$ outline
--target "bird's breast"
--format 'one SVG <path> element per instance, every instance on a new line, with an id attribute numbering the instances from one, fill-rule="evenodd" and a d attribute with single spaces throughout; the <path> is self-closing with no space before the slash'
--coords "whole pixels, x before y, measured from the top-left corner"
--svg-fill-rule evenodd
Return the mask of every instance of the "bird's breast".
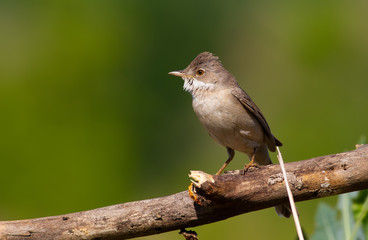
<path id="1" fill-rule="evenodd" d="M 220 91 L 213 91 L 193 97 L 193 108 L 198 118 L 214 140 L 223 146 L 230 147 L 236 150 L 244 152 L 252 151 L 252 149 L 264 141 L 262 129 L 259 123 L 251 113 L 245 109 L 242 105 L 231 93 L 231 91 L 224 90 Z"/>
<path id="2" fill-rule="evenodd" d="M 231 123 L 230 121 L 234 118 L 235 110 L 231 103 L 228 99 L 229 96 L 221 91 L 214 92 L 209 92 L 200 94 L 194 97 L 192 103 L 194 111 L 199 119 L 203 124 L 216 125 L 227 125 Z"/>
<path id="3" fill-rule="evenodd" d="M 210 91 L 201 94 L 194 97 L 192 103 L 194 111 L 201 122 L 206 125 L 211 125 L 214 127 L 230 128 L 232 129 L 235 127 L 232 125 L 244 124 L 249 126 L 254 124 L 254 119 L 248 113 L 244 108 L 241 103 L 238 102 L 231 93 L 231 91 L 223 90 L 219 91 Z"/>

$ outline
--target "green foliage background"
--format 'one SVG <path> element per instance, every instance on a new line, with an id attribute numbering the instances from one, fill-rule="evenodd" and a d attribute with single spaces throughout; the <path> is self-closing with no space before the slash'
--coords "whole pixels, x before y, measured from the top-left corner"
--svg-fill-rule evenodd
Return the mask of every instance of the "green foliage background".
<path id="1" fill-rule="evenodd" d="M 215 172 L 226 159 L 226 151 L 211 140 L 192 112 L 190 95 L 182 91 L 182 80 L 168 75 L 169 71 L 183 69 L 201 51 L 210 51 L 216 53 L 264 113 L 274 133 L 284 144 L 282 150 L 285 161 L 294 161 L 352 149 L 360 137 L 367 134 L 368 103 L 367 99 L 368 39 L 367 16 L 368 1 L 170 1 L 166 0 L 150 1 L 0 1 L 0 157 L 1 163 L 0 186 L 0 220 L 32 218 L 86 210 L 118 203 L 168 195 L 185 189 L 189 183 L 187 175 L 191 169 Z M 200 239 L 244 239 L 293 239 L 296 235 L 293 221 L 279 218 L 271 208 L 196 228 Z M 298 203 L 301 222 L 308 235 L 314 232 L 314 214 L 319 200 Z M 238 153 L 228 169 L 241 168 L 248 158 Z M 141 239 L 181 239 L 177 231 Z M 335 197 L 323 200 L 335 203 Z"/>

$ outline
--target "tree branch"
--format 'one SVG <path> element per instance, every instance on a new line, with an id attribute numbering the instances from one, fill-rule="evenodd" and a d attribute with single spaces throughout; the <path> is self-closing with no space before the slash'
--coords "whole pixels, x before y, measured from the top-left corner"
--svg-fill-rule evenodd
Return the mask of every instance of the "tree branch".
<path id="1" fill-rule="evenodd" d="M 203 205 L 195 204 L 186 191 L 163 197 L 115 205 L 87 211 L 35 219 L 0 222 L 0 239 L 111 239 L 125 239 L 156 234 L 178 229 L 206 224 L 248 212 L 262 209 L 287 202 L 287 196 L 279 165 L 270 165 L 266 166 L 260 166 L 242 175 L 236 171 L 230 174 L 217 175 L 211 175 L 198 171 L 192 171 L 191 177 L 196 181 L 195 195 Z M 324 197 L 368 188 L 368 146 L 364 145 L 356 150 L 285 164 L 293 194 L 296 201 L 301 201 Z"/>

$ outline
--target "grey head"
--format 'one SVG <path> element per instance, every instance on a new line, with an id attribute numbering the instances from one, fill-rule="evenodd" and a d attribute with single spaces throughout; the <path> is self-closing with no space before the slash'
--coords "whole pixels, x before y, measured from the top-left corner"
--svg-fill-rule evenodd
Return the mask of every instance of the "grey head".
<path id="1" fill-rule="evenodd" d="M 238 85 L 233 75 L 226 70 L 221 63 L 218 57 L 209 52 L 203 52 L 198 55 L 184 70 L 174 71 L 168 73 L 171 75 L 182 77 L 184 81 L 184 90 L 190 92 L 194 97 L 198 92 L 205 91 L 214 90 L 217 88 L 222 88 L 233 87 Z"/>

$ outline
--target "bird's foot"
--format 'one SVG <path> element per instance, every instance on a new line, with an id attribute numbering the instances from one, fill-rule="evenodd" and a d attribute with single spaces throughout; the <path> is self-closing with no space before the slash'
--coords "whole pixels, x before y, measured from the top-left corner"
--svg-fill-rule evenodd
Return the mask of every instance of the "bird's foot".
<path id="1" fill-rule="evenodd" d="M 243 173 L 241 174 L 245 175 L 245 174 L 249 169 L 253 167 L 256 168 L 258 167 L 258 164 L 256 163 L 253 162 L 255 161 L 251 161 L 250 163 L 245 165 L 243 171 Z"/>
<path id="2" fill-rule="evenodd" d="M 186 240 L 198 240 L 198 237 L 196 232 L 191 230 L 181 229 L 179 233 L 180 234 L 184 236 Z"/>

